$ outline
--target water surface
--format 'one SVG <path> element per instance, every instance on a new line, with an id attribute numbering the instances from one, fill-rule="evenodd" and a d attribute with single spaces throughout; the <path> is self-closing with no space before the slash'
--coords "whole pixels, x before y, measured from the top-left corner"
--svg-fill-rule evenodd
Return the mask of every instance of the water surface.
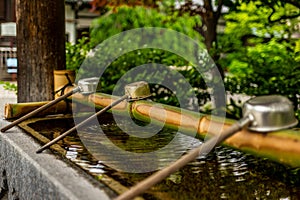
<path id="1" fill-rule="evenodd" d="M 183 200 L 216 199 L 300 199 L 300 171 L 262 158 L 258 158 L 235 150 L 224 147 L 217 147 L 205 158 L 199 157 L 194 161 L 190 163 L 177 172 L 153 187 L 144 194 L 145 199 Z M 140 181 L 149 176 L 153 172 L 143 173 L 128 173 L 118 170 L 118 165 L 123 165 L 127 163 L 134 163 L 137 169 L 147 169 L 147 166 L 155 166 L 159 169 L 169 163 L 174 154 L 183 154 L 187 150 L 195 147 L 201 144 L 199 140 L 176 132 L 168 129 L 163 129 L 153 136 L 149 138 L 138 138 L 124 133 L 108 115 L 104 121 L 101 117 L 101 127 L 91 124 L 77 133 L 67 137 L 59 144 L 67 150 L 66 157 L 88 172 L 97 179 L 101 180 L 101 175 L 106 174 L 121 182 L 124 185 L 128 187 Z M 166 146 L 173 140 L 175 135 L 180 142 L 177 146 L 173 146 L 165 151 L 155 154 L 155 158 L 151 157 L 151 159 L 143 157 L 125 160 L 117 163 L 115 152 L 105 151 L 100 152 L 99 146 L 112 145 L 117 146 L 125 151 L 143 154 L 149 152 L 156 152 Z M 125 119 L 121 122 L 130 127 L 131 120 Z M 108 138 L 111 143 L 109 145 L 104 138 Z M 88 144 L 88 148 L 84 146 L 83 143 Z"/>

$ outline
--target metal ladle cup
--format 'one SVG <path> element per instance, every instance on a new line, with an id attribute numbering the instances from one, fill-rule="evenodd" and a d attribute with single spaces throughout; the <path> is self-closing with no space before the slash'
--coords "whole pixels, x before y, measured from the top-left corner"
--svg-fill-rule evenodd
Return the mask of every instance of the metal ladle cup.
<path id="1" fill-rule="evenodd" d="M 16 120 L 10 124 L 6 126 L 1 129 L 1 132 L 4 132 L 16 125 L 36 115 L 42 111 L 43 111 L 55 104 L 61 101 L 74 94 L 79 92 L 85 95 L 90 94 L 94 92 L 97 86 L 98 80 L 99 79 L 95 77 L 93 78 L 88 78 L 80 80 L 79 79 L 78 86 L 76 87 L 71 91 L 40 107 L 34 110 L 20 118 Z"/>
<path id="2" fill-rule="evenodd" d="M 77 84 L 80 89 L 80 93 L 84 95 L 88 95 L 94 93 L 96 91 L 98 84 L 99 78 L 95 77 L 91 77 L 93 78 L 88 78 L 80 79 Z"/>
<path id="3" fill-rule="evenodd" d="M 139 81 L 141 82 L 137 82 L 129 84 L 125 86 L 125 95 L 116 100 L 93 115 L 89 117 L 75 126 L 54 139 L 46 144 L 36 151 L 36 153 L 41 153 L 41 152 L 57 142 L 65 137 L 74 131 L 78 128 L 81 127 L 95 118 L 99 116 L 111 108 L 115 106 L 121 102 L 126 99 L 131 100 L 137 100 L 144 99 L 150 96 L 152 96 L 151 95 L 148 83 L 144 81 Z"/>
<path id="4" fill-rule="evenodd" d="M 129 100 L 133 101 L 135 100 L 139 100 L 147 98 L 151 96 L 150 89 L 148 83 L 144 81 L 138 81 L 140 82 L 136 82 L 129 84 L 128 83 L 125 87 L 125 95 L 127 95 L 131 98 Z"/>
<path id="5" fill-rule="evenodd" d="M 227 129 L 221 134 L 217 136 L 213 137 L 201 145 L 190 151 L 179 159 L 167 167 L 155 173 L 142 181 L 125 192 L 114 200 L 129 200 L 144 192 L 152 186 L 159 182 L 171 174 L 175 172 L 187 164 L 195 159 L 200 155 L 206 155 L 216 146 L 243 128 L 243 127 L 248 126 L 248 129 L 256 131 L 265 132 L 273 131 L 288 128 L 295 126 L 298 122 L 295 117 L 292 104 L 288 99 L 282 96 L 274 95 L 264 96 L 256 97 L 245 102 L 243 109 L 243 113 L 244 117 L 235 123 Z"/>
<path id="6" fill-rule="evenodd" d="M 268 96 L 262 96 L 251 99 L 244 103 L 243 110 L 243 116 L 247 116 L 251 115 L 254 119 L 248 127 L 249 130 L 260 132 L 268 132 L 275 131 L 295 126 L 298 122 L 294 115 L 293 106 L 291 102 L 285 97 L 278 95 L 270 95 Z"/>

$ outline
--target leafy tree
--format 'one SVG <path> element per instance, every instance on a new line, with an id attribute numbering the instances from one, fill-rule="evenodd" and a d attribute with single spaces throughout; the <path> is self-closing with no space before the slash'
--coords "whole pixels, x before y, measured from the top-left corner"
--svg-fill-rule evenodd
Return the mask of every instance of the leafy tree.
<path id="1" fill-rule="evenodd" d="M 169 28 L 187 35 L 197 41 L 202 42 L 202 37 L 194 29 L 195 26 L 199 26 L 202 22 L 196 17 L 191 17 L 187 14 L 183 14 L 179 16 L 176 12 L 171 15 L 152 9 L 148 9 L 144 7 L 138 6 L 133 8 L 125 6 L 117 8 L 117 12 L 110 12 L 98 18 L 93 21 L 90 33 L 91 41 L 93 43 L 98 44 L 104 40 L 116 34 L 129 30 L 137 28 L 148 27 L 154 27 Z"/>
<path id="2" fill-rule="evenodd" d="M 299 107 L 299 91 L 300 75 L 299 44 L 300 40 L 292 37 L 294 32 L 299 30 L 297 19 L 292 18 L 288 19 L 284 19 L 280 16 L 291 13 L 298 12 L 298 8 L 286 3 L 284 7 L 278 6 L 271 7 L 264 6 L 263 2 L 256 1 L 248 3 L 242 3 L 238 10 L 230 13 L 225 16 L 226 24 L 225 34 L 220 39 L 220 49 L 222 49 L 223 58 L 218 61 L 229 73 L 226 79 L 226 85 L 228 90 L 234 93 L 244 93 L 249 95 L 280 94 L 288 97 L 293 101 L 296 111 Z M 274 7 L 278 12 L 273 13 Z M 280 21 L 275 19 L 281 18 Z M 272 24 L 269 20 L 273 20 Z"/>
<path id="3" fill-rule="evenodd" d="M 142 5 L 148 7 L 159 8 L 159 5 L 167 6 L 170 8 L 165 10 L 178 12 L 179 10 L 184 16 L 184 13 L 188 13 L 193 16 L 197 15 L 203 22 L 196 27 L 197 31 L 201 33 L 204 38 L 204 43 L 209 51 L 212 47 L 214 42 L 216 42 L 217 31 L 217 27 L 218 21 L 222 13 L 221 13 L 223 6 L 227 6 L 236 7 L 235 1 L 225 0 L 213 1 L 215 0 L 203 0 L 203 5 L 194 3 L 193 1 L 189 0 L 184 1 L 180 0 L 179 1 L 171 0 L 166 1 L 154 0 L 127 1 L 117 0 L 93 0 L 92 4 L 93 6 L 93 10 L 99 9 L 109 5 L 115 7 L 115 8 L 122 5 L 126 5 L 133 6 Z M 177 4 L 174 3 L 180 3 L 179 9 L 177 8 Z"/>
<path id="4" fill-rule="evenodd" d="M 283 0 L 285 1 L 277 0 L 249 0 L 245 1 L 237 0 L 239 1 L 231 0 L 204 0 L 200 3 L 195 1 L 189 0 L 177 0 L 179 1 L 171 0 L 164 1 L 156 0 L 145 0 L 133 1 L 111 0 L 93 0 L 93 9 L 102 8 L 108 5 L 112 5 L 115 7 L 122 5 L 127 5 L 131 6 L 142 5 L 156 8 L 160 5 L 171 7 L 166 10 L 176 11 L 180 11 L 180 13 L 184 14 L 188 13 L 193 16 L 198 16 L 201 20 L 203 22 L 194 28 L 204 37 L 204 43 L 209 51 L 213 47 L 217 48 L 217 28 L 218 22 L 221 17 L 224 13 L 223 9 L 226 8 L 229 12 L 234 11 L 240 6 L 242 2 L 259 2 L 261 6 L 265 6 L 269 7 L 273 11 L 268 14 L 268 18 L 269 22 L 274 22 L 283 20 L 287 19 L 296 18 L 300 15 L 300 11 L 294 11 L 291 13 L 281 13 L 279 16 L 278 13 L 277 8 L 283 7 L 287 5 L 291 5 L 299 9 L 300 8 L 300 4 L 298 0 Z M 212 54 L 214 59 L 218 59 L 219 55 Z M 180 6 L 177 6 L 179 2 Z"/>
<path id="5" fill-rule="evenodd" d="M 88 53 L 92 47 L 88 37 L 85 36 L 81 38 L 77 40 L 78 41 L 74 44 L 70 42 L 66 42 L 66 48 L 65 46 L 66 52 L 66 69 L 74 70 L 77 72 L 83 62 L 88 54 Z"/>
<path id="6" fill-rule="evenodd" d="M 299 29 L 297 18 L 299 15 L 299 2 L 295 0 L 287 0 L 283 1 L 275 0 L 252 0 L 244 1 L 222 0 L 215 1 L 211 0 L 204 0 L 199 4 L 189 0 L 184 1 L 179 1 L 181 6 L 176 8 L 173 0 L 168 1 L 153 1 L 156 8 L 160 5 L 169 5 L 168 9 L 162 10 L 181 15 L 189 15 L 200 18 L 202 23 L 198 23 L 194 29 L 203 35 L 206 47 L 210 50 L 218 64 L 230 73 L 226 80 L 227 87 L 230 91 L 240 93 L 246 93 L 250 95 L 255 95 L 275 93 L 286 95 L 292 99 L 296 106 L 299 104 L 298 94 L 298 90 L 297 86 L 299 82 L 298 70 L 300 57 L 300 42 L 293 39 L 293 33 Z M 222 15 L 226 18 L 226 30 L 224 34 L 217 33 L 216 29 L 218 21 Z M 104 1 L 108 4 L 114 2 L 120 2 L 115 5 L 114 12 L 118 12 L 117 6 L 128 2 L 110 0 L 112 1 Z M 127 24 L 129 28 L 132 22 L 124 20 L 122 25 Z M 228 14 L 224 15 L 222 11 L 225 6 L 228 10 Z M 137 17 L 137 21 L 146 19 Z M 157 22 L 162 19 L 156 18 Z M 134 3 L 129 6 L 136 6 Z M 136 27 L 132 24 L 131 28 Z M 106 26 L 108 30 L 111 27 Z M 169 55 L 164 58 L 168 59 Z M 94 0 L 99 2 L 102 0 Z M 112 34 L 114 30 L 110 30 Z M 292 87 L 297 89 L 290 89 Z"/>
<path id="7" fill-rule="evenodd" d="M 175 13 L 171 16 L 153 9 L 147 9 L 141 6 L 131 7 L 123 6 L 118 8 L 117 7 L 117 12 L 111 12 L 98 18 L 93 21 L 90 33 L 90 40 L 94 45 L 98 44 L 111 37 L 121 32 L 137 28 L 146 27 L 158 27 L 171 29 L 185 34 L 199 42 L 201 46 L 202 37 L 193 29 L 197 24 L 201 23 L 198 17 L 192 17 L 188 15 L 183 15 L 179 16 Z M 181 65 L 185 69 L 190 63 L 178 55 L 161 49 L 145 48 L 126 53 L 110 63 L 101 78 L 101 91 L 107 93 L 111 93 L 119 79 L 134 67 L 146 64 L 154 71 L 160 67 L 156 63 L 168 66 L 175 66 L 179 69 Z M 204 90 L 198 89 L 207 87 L 196 69 L 191 68 L 187 68 L 187 70 L 180 70 L 181 74 L 187 78 L 190 82 L 197 94 L 205 103 L 209 98 L 209 94 Z M 165 98 L 166 96 L 175 97 L 171 90 L 163 89 L 157 85 L 152 87 L 155 91 L 156 97 L 166 103 L 171 103 L 178 106 L 176 98 Z M 92 62 L 96 62 L 98 71 L 103 70 L 103 67 L 109 58 L 106 58 L 106 55 L 95 55 Z M 163 38 L 162 40 L 157 42 L 161 44 L 168 43 L 172 45 L 179 45 L 175 42 L 173 43 L 169 42 L 177 39 L 175 38 Z M 92 76 L 95 74 L 89 70 L 82 69 L 79 73 L 85 76 Z M 107 52 L 113 55 L 117 48 L 101 47 L 106 49 L 102 52 Z M 142 38 L 137 35 L 135 38 L 135 43 L 143 43 Z M 191 49 L 182 42 L 179 46 L 185 49 Z M 171 73 L 166 74 L 165 80 L 168 80 Z M 130 80 L 131 82 L 142 78 L 138 76 L 134 80 Z M 152 81 L 155 81 L 155 75 L 153 75 Z M 151 78 L 151 73 L 147 75 Z M 182 93 L 187 92 L 182 89 Z M 176 94 L 176 96 L 180 96 L 180 94 Z M 175 49 L 179 47 L 174 46 Z"/>
<path id="8" fill-rule="evenodd" d="M 300 1 L 296 0 L 247 0 L 243 2 L 245 3 L 249 3 L 252 2 L 257 3 L 257 2 L 264 6 L 266 6 L 272 9 L 272 12 L 268 15 L 268 19 L 270 23 L 274 22 L 278 22 L 282 20 L 298 18 L 300 15 Z M 286 6 L 292 6 L 298 9 L 292 12 L 283 12 L 285 13 L 279 12 L 279 16 L 278 13 L 278 9 L 280 9 Z M 271 19 L 274 17 L 275 15 L 275 19 Z"/>

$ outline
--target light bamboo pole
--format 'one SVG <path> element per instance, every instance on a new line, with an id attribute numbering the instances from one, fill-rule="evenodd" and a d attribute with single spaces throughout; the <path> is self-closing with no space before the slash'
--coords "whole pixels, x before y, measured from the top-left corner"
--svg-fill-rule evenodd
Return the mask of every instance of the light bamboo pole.
<path id="1" fill-rule="evenodd" d="M 236 121 L 231 119 L 225 119 L 223 124 L 222 119 L 208 115 L 205 115 L 176 107 L 161 104 L 149 101 L 141 100 L 142 101 L 126 102 L 125 100 L 110 110 L 117 114 L 130 116 L 138 120 L 163 125 L 168 128 L 178 130 L 182 133 L 189 135 L 193 137 L 197 136 L 203 138 L 209 133 L 210 136 L 216 136 L 226 129 L 227 129 Z M 290 129 L 266 133 L 262 133 L 252 132 L 245 128 L 231 137 L 224 141 L 223 145 L 261 157 L 269 158 L 274 161 L 294 167 L 300 167 L 300 131 L 295 129 Z M 102 108 L 107 106 L 120 97 L 111 96 L 111 95 L 99 93 L 92 94 L 87 96 L 77 93 L 68 98 L 74 102 L 98 108 Z M 65 92 L 71 91 L 73 87 L 68 87 Z"/>
<path id="2" fill-rule="evenodd" d="M 45 105 L 49 103 L 51 101 L 45 101 L 43 102 L 37 102 L 19 103 L 9 104 L 5 104 L 4 113 L 4 118 L 7 119 L 12 119 L 19 118 L 39 108 L 40 107 Z M 70 102 L 62 101 L 54 105 L 37 114 L 36 116 L 41 116 L 57 114 L 70 113 L 72 109 Z"/>
<path id="3" fill-rule="evenodd" d="M 131 116 L 138 120 L 146 122 L 150 122 L 158 124 L 163 124 L 165 127 L 177 130 L 192 137 L 197 136 L 204 138 L 209 133 L 210 136 L 215 136 L 227 129 L 236 121 L 231 119 L 225 119 L 224 123 L 220 118 L 202 114 L 171 106 L 161 104 L 149 101 L 141 100 L 142 101 L 128 102 L 123 102 L 112 109 L 113 112 L 122 115 L 127 115 L 131 112 Z M 223 142 L 223 145 L 261 157 L 265 157 L 277 162 L 285 164 L 294 167 L 300 167 L 300 131 L 295 129 L 290 129 L 266 133 L 253 132 L 244 127 L 243 129 Z M 102 108 L 108 105 L 113 101 L 118 98 L 110 95 L 100 93 L 96 93 L 84 98 L 81 94 L 76 94 L 72 96 L 73 101 L 93 106 L 97 108 Z"/>

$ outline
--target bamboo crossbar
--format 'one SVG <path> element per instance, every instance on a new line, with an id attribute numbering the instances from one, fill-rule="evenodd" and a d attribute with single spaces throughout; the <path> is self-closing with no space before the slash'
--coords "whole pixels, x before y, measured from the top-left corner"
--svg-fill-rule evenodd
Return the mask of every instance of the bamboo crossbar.
<path id="1" fill-rule="evenodd" d="M 19 103 L 9 104 L 5 104 L 4 113 L 4 118 L 7 119 L 14 119 L 19 118 L 49 103 L 49 101 L 46 101 L 42 102 L 37 102 Z M 36 116 L 41 116 L 59 114 L 66 113 L 70 113 L 71 111 L 71 105 L 69 102 L 61 101 L 54 105 L 37 114 Z"/>
<path id="2" fill-rule="evenodd" d="M 122 115 L 127 115 L 141 121 L 147 122 L 151 121 L 152 123 L 161 124 L 168 128 L 174 129 L 193 137 L 197 136 L 203 138 L 209 133 L 210 136 L 221 134 L 222 131 L 230 126 L 237 121 L 230 119 L 225 119 L 223 124 L 222 119 L 208 115 L 201 114 L 176 107 L 149 101 L 141 100 L 142 101 L 128 102 L 125 101 L 112 109 L 112 112 Z M 249 153 L 257 156 L 269 158 L 269 159 L 294 167 L 300 167 L 300 131 L 295 129 L 290 129 L 266 133 L 253 132 L 245 128 L 231 137 L 224 141 L 223 145 Z M 79 93 L 72 96 L 73 101 L 93 106 L 97 108 L 103 108 L 119 97 L 117 97 L 101 93 L 96 93 L 85 97 Z"/>

